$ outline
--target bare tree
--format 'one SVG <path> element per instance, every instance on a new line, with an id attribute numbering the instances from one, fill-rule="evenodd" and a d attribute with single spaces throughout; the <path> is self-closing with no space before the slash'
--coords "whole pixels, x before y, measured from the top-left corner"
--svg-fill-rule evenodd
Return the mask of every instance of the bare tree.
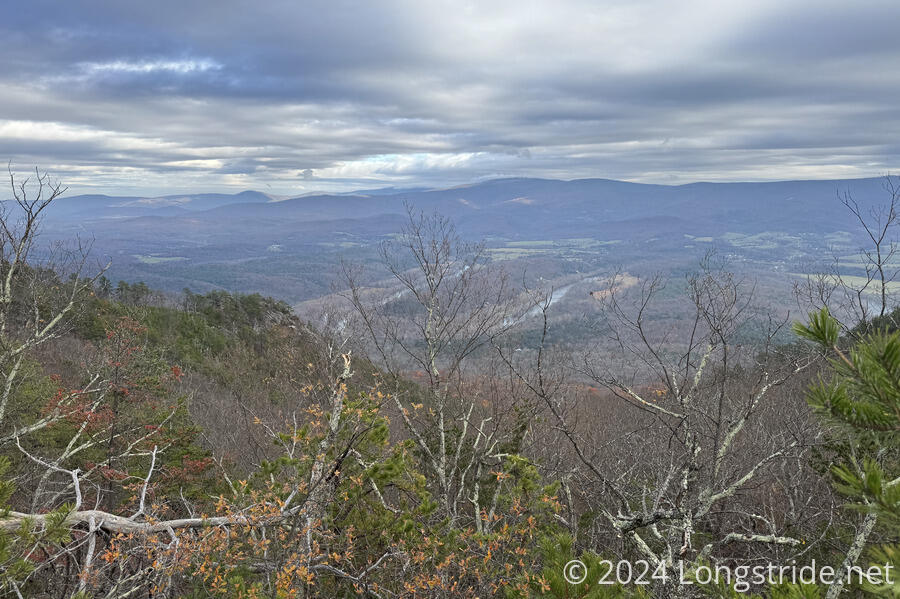
<path id="1" fill-rule="evenodd" d="M 807 509 L 827 519 L 820 505 L 804 506 L 800 497 L 794 497 L 797 480 L 779 482 L 779 470 L 801 470 L 812 485 L 819 479 L 802 464 L 805 453 L 814 438 L 804 432 L 809 413 L 801 399 L 790 402 L 776 392 L 810 364 L 811 358 L 800 355 L 778 355 L 776 337 L 787 322 L 754 310 L 751 286 L 705 261 L 700 272 L 685 282 L 691 316 L 687 324 L 667 325 L 653 314 L 654 303 L 665 287 L 660 277 L 646 279 L 634 295 L 622 291 L 613 276 L 603 296 L 609 329 L 607 342 L 629 367 L 613 366 L 606 356 L 582 356 L 578 371 L 631 409 L 631 417 L 610 429 L 590 431 L 573 418 L 575 394 L 547 364 L 548 349 L 541 344 L 534 363 L 519 365 L 500 347 L 508 363 L 549 410 L 555 425 L 572 447 L 580 467 L 573 473 L 584 487 L 582 500 L 601 516 L 596 525 L 606 527 L 652 568 L 671 572 L 680 561 L 688 568 L 702 561 L 779 555 L 792 558 L 808 549 L 806 541 L 785 532 L 789 527 L 771 501 L 793 502 L 794 510 Z M 662 584 L 660 592 L 672 597 L 691 592 L 681 585 Z M 759 343 L 741 344 L 741 337 L 752 324 L 758 327 Z M 548 300 L 538 304 L 544 316 L 544 337 L 546 341 Z M 608 549 L 611 541 L 607 536 L 596 549 Z M 754 492 L 763 483 L 770 487 L 768 494 Z M 593 406 L 594 411 L 613 409 L 608 404 Z"/>
<path id="2" fill-rule="evenodd" d="M 364 287 L 350 268 L 345 266 L 344 273 L 348 290 L 343 294 L 353 306 L 369 350 L 376 363 L 398 383 L 390 398 L 420 453 L 427 472 L 431 474 L 442 511 L 452 525 L 464 514 L 471 513 L 478 527 L 496 498 L 482 494 L 483 481 L 490 471 L 497 470 L 508 452 L 501 449 L 514 432 L 516 416 L 509 401 L 502 410 L 484 395 L 485 388 L 472 383 L 479 373 L 491 374 L 489 359 L 473 369 L 471 357 L 485 354 L 491 337 L 508 326 L 510 295 L 505 273 L 488 262 L 483 245 L 463 242 L 447 217 L 417 213 L 408 206 L 408 221 L 398 241 L 382 245 L 382 261 L 391 276 L 388 288 L 379 292 Z M 417 388 L 401 382 L 406 375 L 422 377 Z"/>
<path id="3" fill-rule="evenodd" d="M 888 197 L 885 203 L 865 209 L 847 191 L 839 198 L 857 222 L 867 245 L 859 249 L 860 264 L 854 265 L 857 276 L 848 275 L 847 259 L 835 253 L 832 263 L 826 272 L 809 275 L 801 285 L 795 286 L 795 294 L 802 309 L 813 313 L 825 307 L 838 324 L 844 338 L 839 341 L 841 348 L 851 342 L 860 340 L 874 329 L 900 328 L 894 311 L 897 306 L 896 293 L 892 288 L 897 282 L 900 271 L 897 261 L 897 254 L 900 249 L 896 232 L 900 219 L 900 189 L 896 177 L 886 176 L 882 185 Z M 854 531 L 845 550 L 834 584 L 830 585 L 826 593 L 826 599 L 835 599 L 843 590 L 847 572 L 855 567 L 878 524 L 877 508 L 867 503 L 867 509 L 860 514 L 852 515 Z M 837 454 L 846 453 L 841 460 L 859 476 L 864 476 L 863 457 L 846 431 L 832 429 L 830 436 Z M 879 463 L 885 459 L 885 451 L 879 451 L 865 458 Z M 843 355 L 837 344 L 833 349 L 837 355 Z"/>
<path id="4" fill-rule="evenodd" d="M 31 350 L 58 336 L 79 307 L 82 298 L 92 290 L 94 281 L 101 276 L 105 268 L 99 268 L 95 274 L 85 278 L 81 276 L 89 257 L 90 248 L 77 241 L 73 251 L 57 245 L 38 253 L 36 245 L 44 212 L 67 189 L 36 169 L 34 176 L 17 180 L 10 166 L 9 177 L 12 199 L 4 203 L 0 215 L 0 431 L 8 432 L 7 418 L 10 400 L 24 361 Z M 26 423 L 30 430 L 48 423 Z"/>
<path id="5" fill-rule="evenodd" d="M 883 186 L 888 198 L 887 202 L 867 209 L 859 205 L 848 190 L 840 195 L 840 200 L 857 222 L 868 245 L 858 249 L 859 264 L 846 265 L 847 258 L 833 251 L 833 259 L 826 271 L 809 275 L 803 282 L 795 285 L 795 295 L 804 311 L 813 311 L 827 306 L 832 314 L 840 317 L 844 331 L 848 331 L 861 324 L 860 332 L 865 332 L 874 319 L 891 318 L 891 309 L 895 303 L 893 285 L 897 282 L 900 271 L 897 262 L 898 242 L 895 230 L 900 222 L 900 190 L 896 178 L 885 176 Z"/>
<path id="6" fill-rule="evenodd" d="M 55 494 L 40 493 L 41 503 L 29 512 L 10 510 L 0 518 L 0 531 L 21 532 L 28 544 L 20 550 L 25 556 L 42 551 L 43 559 L 27 573 L 23 583 L 46 578 L 50 581 L 77 582 L 76 591 L 112 598 L 147 593 L 176 592 L 180 578 L 196 564 L 228 571 L 240 565 L 254 572 L 280 574 L 299 571 L 342 581 L 367 590 L 371 573 L 396 552 L 390 548 L 355 572 L 326 559 L 347 549 L 339 543 L 352 542 L 352 530 L 341 536 L 334 530 L 341 525 L 335 516 L 345 509 L 347 490 L 363 481 L 384 504 L 378 484 L 365 473 L 382 456 L 367 436 L 380 425 L 374 396 L 351 391 L 352 365 L 350 352 L 341 353 L 342 343 L 323 340 L 320 369 L 297 374 L 307 380 L 290 405 L 291 410 L 278 421 L 255 419 L 270 445 L 277 447 L 257 488 L 248 493 L 246 480 L 235 483 L 223 468 L 223 480 L 232 493 L 219 497 L 217 515 L 207 515 L 184 499 L 184 514 L 173 514 L 169 498 L 154 497 L 154 479 L 160 470 L 159 461 L 166 447 L 158 444 L 144 450 L 165 421 L 131 443 L 121 453 L 146 464 L 146 473 L 139 478 L 130 474 L 122 480 L 137 490 L 134 500 L 102 510 L 104 488 L 89 480 L 92 473 L 65 464 L 80 451 L 103 442 L 110 430 L 90 433 L 80 428 L 55 459 L 35 454 L 15 439 L 18 449 L 47 475 L 60 480 Z M 265 586 L 274 597 L 277 576 L 266 577 Z M 45 540 L 42 534 L 62 529 L 68 534 Z M 248 554 L 237 538 L 260 550 Z M 211 555 L 225 554 L 222 563 L 211 562 Z M 91 410 L 103 400 L 100 392 Z M 231 540 L 224 548 L 219 542 L 222 538 Z M 310 582 L 303 576 L 297 586 Z M 381 597 L 373 589 L 367 596 Z"/>

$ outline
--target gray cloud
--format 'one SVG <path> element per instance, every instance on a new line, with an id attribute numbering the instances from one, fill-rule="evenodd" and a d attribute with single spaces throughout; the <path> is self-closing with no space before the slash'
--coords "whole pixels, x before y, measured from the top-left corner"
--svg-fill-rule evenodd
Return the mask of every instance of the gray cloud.
<path id="1" fill-rule="evenodd" d="M 896 171 L 898 160 L 900 40 L 892 30 L 900 9 L 895 2 L 689 2 L 507 2 L 395 1 L 380 3 L 330 2 L 199 3 L 167 0 L 140 4 L 83 0 L 63 3 L 36 0 L 26 3 L 0 23 L 0 153 L 25 169 L 33 164 L 52 170 L 76 191 L 151 193 L 262 188 L 285 194 L 386 184 L 449 185 L 494 176 L 604 177 L 656 182 L 873 176 Z"/>

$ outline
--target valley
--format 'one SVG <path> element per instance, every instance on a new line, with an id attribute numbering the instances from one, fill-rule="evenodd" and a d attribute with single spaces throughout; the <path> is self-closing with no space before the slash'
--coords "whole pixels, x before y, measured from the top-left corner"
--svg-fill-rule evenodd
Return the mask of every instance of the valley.
<path id="1" fill-rule="evenodd" d="M 706 255 L 713 255 L 724 267 L 754 281 L 756 295 L 778 314 L 799 314 L 793 288 L 809 275 L 838 269 L 848 283 L 864 275 L 864 258 L 858 250 L 866 241 L 857 222 L 841 200 L 849 196 L 867 211 L 890 200 L 882 179 L 871 179 L 659 186 L 598 179 L 563 181 L 540 179 L 500 179 L 447 189 L 399 189 L 278 199 L 259 192 L 137 198 L 96 196 L 62 197 L 48 213 L 44 228 L 51 238 L 66 239 L 75 234 L 93 241 L 93 260 L 111 263 L 107 276 L 113 281 L 144 282 L 151 287 L 178 295 L 185 288 L 202 293 L 214 290 L 270 295 L 293 305 L 299 316 L 317 323 L 324 306 L 340 305 L 342 263 L 363 267 L 365 286 L 388 299 L 397 292 L 378 256 L 382 244 L 397 241 L 408 211 L 441 215 L 453 222 L 462 241 L 484 243 L 484 258 L 502 268 L 516 285 L 554 293 L 550 314 L 570 345 L 588 344 L 595 335 L 585 323 L 598 317 L 597 283 L 620 271 L 643 282 L 662 272 L 678 289 Z M 537 324 L 523 315 L 516 324 L 527 331 Z M 534 314 L 535 307 L 523 306 L 520 314 Z"/>

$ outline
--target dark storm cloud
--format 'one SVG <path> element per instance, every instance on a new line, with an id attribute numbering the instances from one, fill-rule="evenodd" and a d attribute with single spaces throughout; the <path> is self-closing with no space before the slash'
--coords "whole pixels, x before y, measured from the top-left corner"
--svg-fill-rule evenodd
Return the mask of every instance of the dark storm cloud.
<path id="1" fill-rule="evenodd" d="M 900 92 L 900 42 L 892 30 L 900 15 L 897 3 L 758 2 L 382 2 L 165 2 L 152 3 L 31 1 L 0 24 L 0 154 L 25 167 L 36 164 L 53 170 L 73 188 L 158 193 L 174 190 L 264 187 L 284 193 L 388 184 L 454 184 L 492 176 L 607 177 L 658 182 L 868 176 L 897 170 L 900 115 L 894 100 Z"/>

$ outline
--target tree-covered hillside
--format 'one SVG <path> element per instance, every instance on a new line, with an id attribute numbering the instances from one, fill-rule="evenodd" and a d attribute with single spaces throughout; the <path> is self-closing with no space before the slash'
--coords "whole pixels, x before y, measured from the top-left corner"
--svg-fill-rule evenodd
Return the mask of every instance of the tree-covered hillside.
<path id="1" fill-rule="evenodd" d="M 823 276 L 805 289 L 812 320 L 789 334 L 791 320 L 766 309 L 752 285 L 710 256 L 682 281 L 610 275 L 593 294 L 604 316 L 589 325 L 604 354 L 566 346 L 548 316 L 554 293 L 515 282 L 481 245 L 462 240 L 449 219 L 410 211 L 408 222 L 380 256 L 400 292 L 389 302 L 366 286 L 358 268 L 344 264 L 345 289 L 314 327 L 298 318 L 285 303 L 257 294 L 159 292 L 142 283 L 111 282 L 83 245 L 45 246 L 38 232 L 42 214 L 61 190 L 40 176 L 36 197 L 16 187 L 16 210 L 3 216 L 0 270 L 0 594 L 12 597 L 560 597 L 831 597 L 869 593 L 896 596 L 897 584 L 883 584 L 897 560 L 899 342 L 888 277 L 881 277 L 894 246 L 876 235 L 869 290 L 854 295 L 849 282 Z M 755 567 L 799 568 L 814 562 L 838 573 L 841 583 L 752 576 Z M 527 314 L 541 324 L 527 346 L 516 326 L 526 297 Z M 851 314 L 854 306 L 861 317 L 841 323 L 832 314 Z M 885 228 L 897 219 L 891 203 Z M 674 323 L 665 314 L 689 315 Z"/>

